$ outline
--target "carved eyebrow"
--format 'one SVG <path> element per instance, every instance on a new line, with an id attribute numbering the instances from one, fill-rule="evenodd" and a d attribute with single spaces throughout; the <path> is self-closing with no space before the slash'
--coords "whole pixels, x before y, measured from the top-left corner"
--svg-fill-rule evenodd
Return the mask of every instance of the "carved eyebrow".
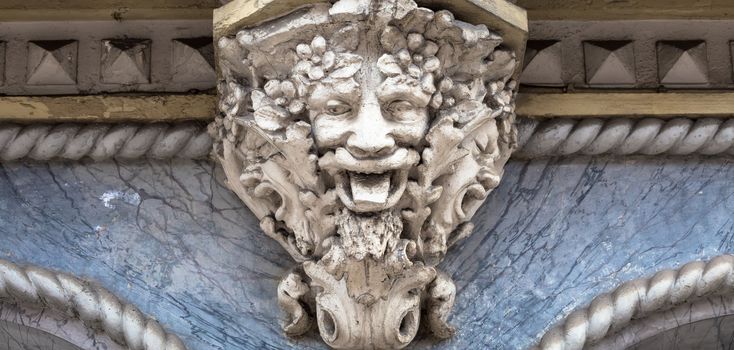
<path id="1" fill-rule="evenodd" d="M 415 104 L 416 106 L 423 107 L 427 106 L 430 101 L 431 96 L 423 92 L 419 86 L 412 87 L 405 84 L 393 84 L 386 81 L 378 87 L 377 92 L 376 92 L 378 100 L 382 103 L 388 103 L 399 99 L 406 100 Z"/>
<path id="2" fill-rule="evenodd" d="M 359 98 L 360 94 L 358 90 L 353 94 L 345 93 L 341 93 L 332 87 L 328 85 L 322 84 L 320 82 L 309 97 L 307 103 L 314 105 L 325 105 L 328 101 L 333 100 L 337 100 L 352 104 L 358 103 Z"/>

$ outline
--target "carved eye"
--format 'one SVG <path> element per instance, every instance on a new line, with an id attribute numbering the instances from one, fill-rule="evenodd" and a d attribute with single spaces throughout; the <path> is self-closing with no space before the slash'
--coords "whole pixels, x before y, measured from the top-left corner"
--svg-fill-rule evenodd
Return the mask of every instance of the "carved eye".
<path id="1" fill-rule="evenodd" d="M 351 112 L 351 106 L 341 101 L 337 100 L 331 100 L 327 102 L 325 110 L 327 114 L 335 116 L 342 115 Z"/>
<path id="2" fill-rule="evenodd" d="M 388 110 L 392 115 L 398 114 L 414 109 L 415 107 L 411 102 L 403 100 L 392 101 L 388 106 Z"/>

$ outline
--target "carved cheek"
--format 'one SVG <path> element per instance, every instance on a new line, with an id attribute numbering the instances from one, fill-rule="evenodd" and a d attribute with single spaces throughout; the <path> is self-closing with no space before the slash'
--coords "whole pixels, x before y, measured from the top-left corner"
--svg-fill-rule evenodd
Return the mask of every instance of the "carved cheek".
<path id="1" fill-rule="evenodd" d="M 423 109 L 414 109 L 416 110 L 406 111 L 402 119 L 392 121 L 393 129 L 391 133 L 399 142 L 416 146 L 423 140 L 428 130 L 429 118 L 427 110 Z"/>
<path id="2" fill-rule="evenodd" d="M 344 144 L 351 132 L 351 129 L 348 120 L 344 118 L 337 118 L 324 114 L 322 114 L 313 119 L 313 135 L 318 148 L 335 148 Z"/>

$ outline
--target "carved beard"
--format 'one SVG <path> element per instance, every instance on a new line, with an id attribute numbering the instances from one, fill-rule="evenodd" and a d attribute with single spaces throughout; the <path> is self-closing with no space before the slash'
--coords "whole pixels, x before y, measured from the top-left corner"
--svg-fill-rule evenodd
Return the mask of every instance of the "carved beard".
<path id="1" fill-rule="evenodd" d="M 343 209 L 336 217 L 338 232 L 341 238 L 342 247 L 346 255 L 360 261 L 367 257 L 371 257 L 379 262 L 386 254 L 394 249 L 398 243 L 403 229 L 403 224 L 400 216 L 393 210 L 387 210 L 375 213 L 356 213 L 347 209 Z"/>

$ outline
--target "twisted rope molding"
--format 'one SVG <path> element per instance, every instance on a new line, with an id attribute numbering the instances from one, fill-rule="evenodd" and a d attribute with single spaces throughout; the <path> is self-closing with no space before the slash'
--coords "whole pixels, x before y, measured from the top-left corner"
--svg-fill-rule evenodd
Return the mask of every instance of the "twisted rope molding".
<path id="1" fill-rule="evenodd" d="M 519 147 L 512 157 L 524 159 L 580 154 L 587 155 L 615 154 L 620 155 L 642 154 L 647 155 L 686 155 L 690 154 L 713 155 L 721 154 L 734 155 L 734 118 L 676 118 L 672 119 L 650 118 L 583 118 L 579 119 L 557 118 L 542 120 L 521 117 L 519 124 Z M 188 122 L 175 124 L 162 123 L 142 124 L 65 123 L 59 124 L 0 124 L 0 161 L 10 161 L 26 158 L 42 161 L 55 159 L 76 160 L 88 157 L 94 160 L 147 158 L 160 159 L 179 158 L 194 159 L 208 158 L 212 143 L 205 124 Z"/>
<path id="2" fill-rule="evenodd" d="M 722 255 L 707 262 L 699 261 L 691 262 L 676 270 L 663 270 L 648 278 L 643 278 L 624 283 L 611 292 L 596 296 L 588 307 L 574 311 L 556 326 L 546 333 L 534 350 L 579 350 L 588 345 L 595 343 L 627 326 L 631 320 L 645 317 L 656 312 L 662 311 L 684 303 L 711 296 L 734 293 L 734 255 Z"/>
<path id="3" fill-rule="evenodd" d="M 650 155 L 658 155 L 662 154 L 675 155 L 701 154 L 703 155 L 734 154 L 734 119 L 724 118 L 698 118 L 694 119 L 684 118 L 665 119 L 655 118 L 609 118 L 557 119 L 546 120 L 522 119 L 519 125 L 519 150 L 512 156 L 526 159 L 553 156 L 562 156 L 575 154 L 594 155 L 606 154 L 629 155 L 637 154 Z"/>
<path id="4" fill-rule="evenodd" d="M 0 124 L 0 160 L 8 161 L 26 158 L 42 161 L 54 159 L 77 160 L 88 157 L 94 160 L 105 160 L 113 158 L 132 159 L 145 157 L 154 159 L 183 158 L 193 159 L 206 158 L 211 151 L 212 141 L 206 131 L 206 125 L 199 123 L 179 123 L 175 124 L 159 123 L 146 124 L 63 123 L 59 124 L 32 124 L 28 125 L 12 124 Z"/>
<path id="5" fill-rule="evenodd" d="M 36 267 L 21 267 L 4 260 L 0 260 L 0 301 L 8 301 L 20 304 L 43 306 L 78 318 L 88 327 L 105 334 L 117 343 L 130 350 L 186 350 L 185 346 L 176 335 L 166 332 L 157 321 L 144 315 L 135 307 L 122 301 L 106 290 L 71 276 Z"/>

